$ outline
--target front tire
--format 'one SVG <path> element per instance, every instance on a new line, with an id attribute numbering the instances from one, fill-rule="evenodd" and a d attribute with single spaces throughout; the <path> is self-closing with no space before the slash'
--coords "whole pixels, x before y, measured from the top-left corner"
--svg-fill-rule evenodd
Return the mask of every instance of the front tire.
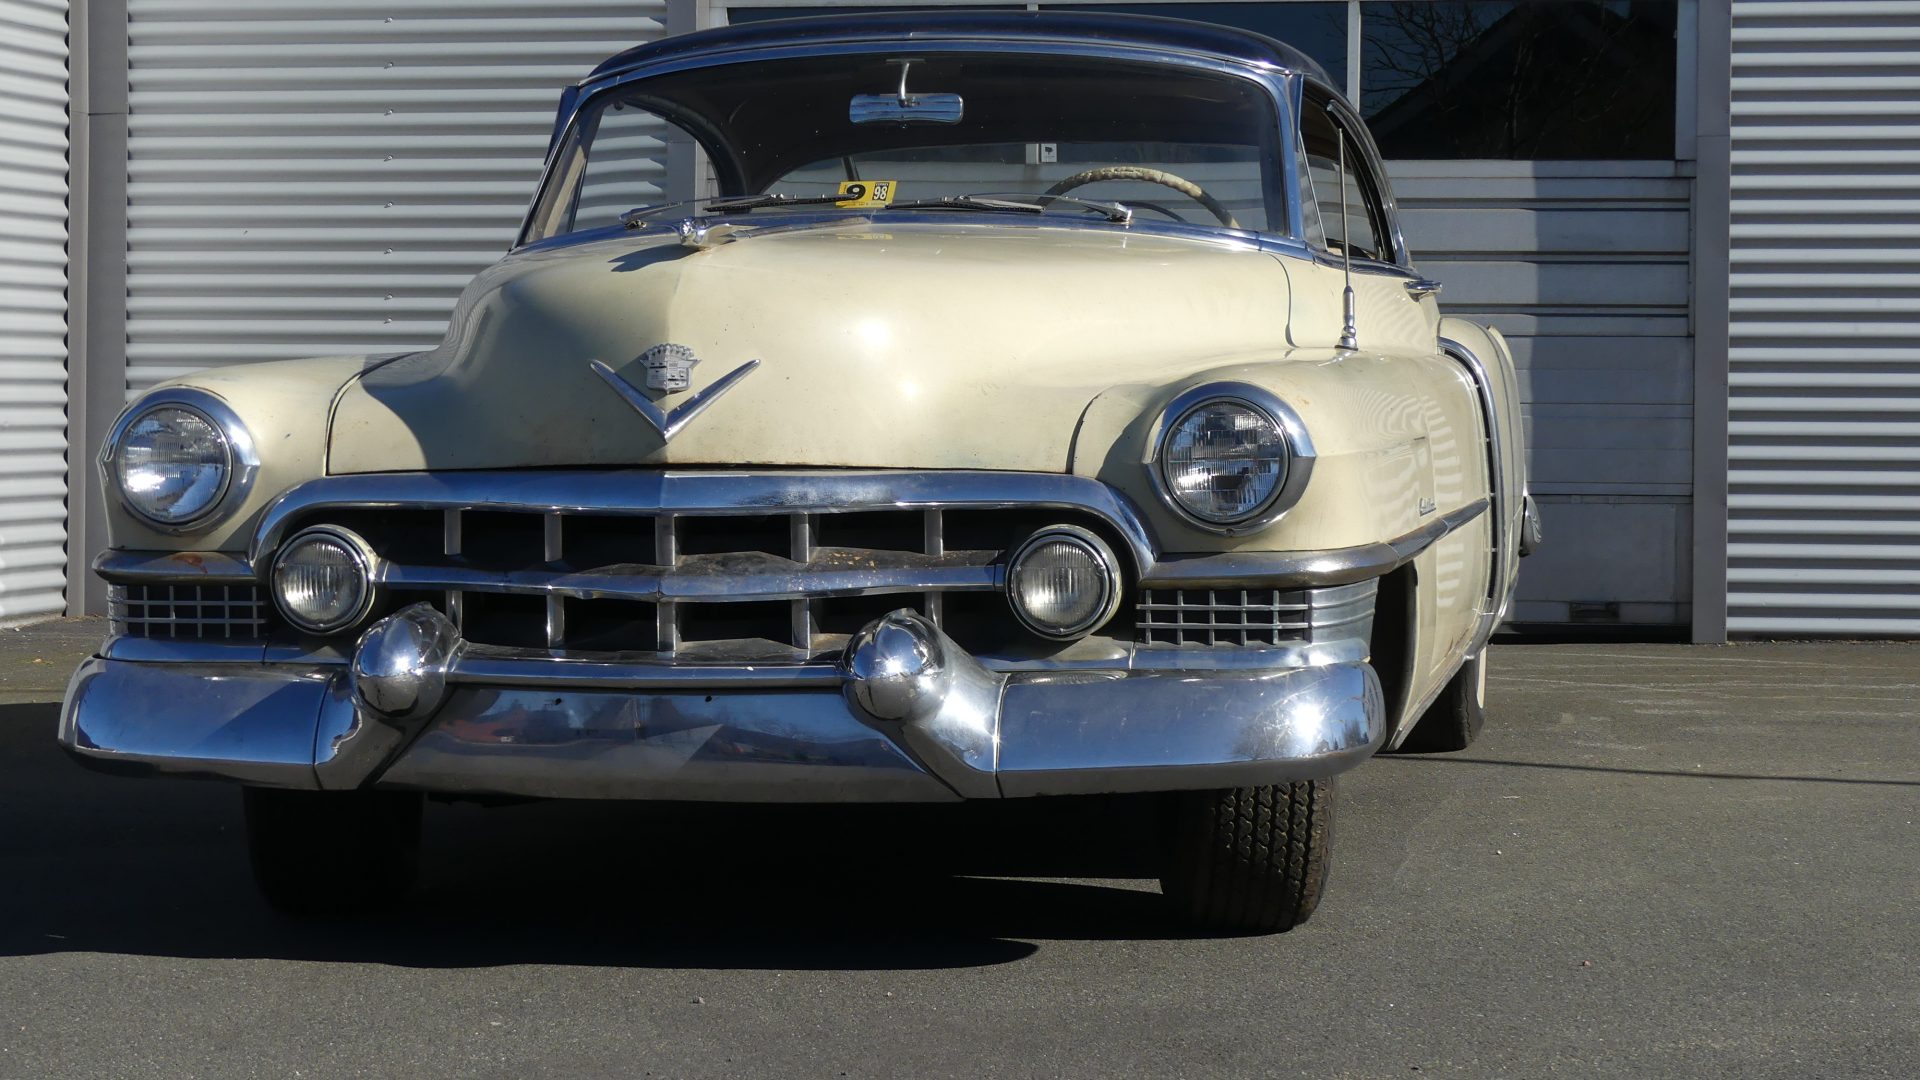
<path id="1" fill-rule="evenodd" d="M 248 846 L 253 875 L 263 897 L 275 909 L 295 916 L 346 917 L 391 906 L 408 894 L 418 875 L 424 797 L 416 793 L 383 791 L 297 791 L 249 787 L 243 793 Z"/>
<path id="2" fill-rule="evenodd" d="M 1484 646 L 1477 655 L 1465 661 L 1398 748 L 1397 753 L 1427 753 L 1459 751 L 1469 747 L 1483 728 L 1486 720 L 1486 688 L 1488 647 Z"/>
<path id="3" fill-rule="evenodd" d="M 1162 892 L 1177 910 L 1198 926 L 1217 931 L 1240 933 L 1281 933 L 1308 920 L 1325 888 L 1334 803 L 1331 778 L 1268 786 L 1179 793 L 1170 799 Z"/>

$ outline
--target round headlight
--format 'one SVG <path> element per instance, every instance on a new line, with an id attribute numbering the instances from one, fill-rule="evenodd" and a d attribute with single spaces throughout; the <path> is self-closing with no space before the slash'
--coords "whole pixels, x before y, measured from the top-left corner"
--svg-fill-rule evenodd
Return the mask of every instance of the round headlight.
<path id="1" fill-rule="evenodd" d="M 232 468 L 232 452 L 227 438 L 218 425 L 198 410 L 166 403 L 146 410 L 127 425 L 114 450 L 115 478 L 127 506 L 136 513 L 166 527 L 184 525 L 206 515 L 218 505 L 227 488 Z"/>
<path id="2" fill-rule="evenodd" d="M 1258 516 L 1279 494 L 1289 469 L 1289 449 L 1286 431 L 1269 412 L 1244 401 L 1215 398 L 1192 406 L 1168 425 L 1160 453 L 1165 488 L 1174 505 L 1197 520 L 1210 525 L 1233 525 Z"/>
<path id="3" fill-rule="evenodd" d="M 1105 543 L 1089 531 L 1071 526 L 1055 526 L 1036 533 L 1015 552 L 1008 565 L 1008 593 L 1011 606 L 1020 622 L 1035 633 L 1052 638 L 1067 639 L 1087 634 L 1111 618 L 1119 604 L 1120 585 L 1116 559 Z"/>
<path id="4" fill-rule="evenodd" d="M 363 542 L 343 530 L 316 527 L 297 534 L 283 546 L 272 568 L 273 595 L 280 612 L 298 628 L 313 633 L 332 633 L 358 623 L 372 606 L 373 592 L 370 557 Z"/>

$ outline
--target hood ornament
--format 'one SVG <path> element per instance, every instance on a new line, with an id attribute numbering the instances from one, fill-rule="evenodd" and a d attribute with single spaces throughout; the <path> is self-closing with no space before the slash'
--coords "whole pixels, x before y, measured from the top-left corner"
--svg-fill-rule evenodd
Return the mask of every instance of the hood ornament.
<path id="1" fill-rule="evenodd" d="M 595 359 L 589 361 L 589 367 L 660 433 L 663 441 L 667 441 L 713 403 L 718 397 L 760 364 L 759 359 L 749 360 L 690 397 L 678 409 L 664 409 L 602 361 Z M 668 394 L 686 392 L 690 387 L 690 374 L 698 359 L 689 347 L 673 343 L 665 343 L 648 348 L 637 360 L 646 369 L 645 384 L 648 389 Z"/>

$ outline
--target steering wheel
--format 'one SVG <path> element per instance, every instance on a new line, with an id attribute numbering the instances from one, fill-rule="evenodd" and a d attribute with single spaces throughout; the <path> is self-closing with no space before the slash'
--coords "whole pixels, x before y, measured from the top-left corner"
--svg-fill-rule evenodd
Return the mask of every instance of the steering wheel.
<path id="1" fill-rule="evenodd" d="M 1153 183 L 1176 190 L 1197 202 L 1225 226 L 1231 228 L 1241 228 L 1229 210 L 1196 183 L 1166 171 L 1136 166 L 1106 166 L 1089 169 L 1065 178 L 1047 189 L 1044 196 L 1059 196 L 1084 185 L 1108 180 L 1127 180 Z"/>

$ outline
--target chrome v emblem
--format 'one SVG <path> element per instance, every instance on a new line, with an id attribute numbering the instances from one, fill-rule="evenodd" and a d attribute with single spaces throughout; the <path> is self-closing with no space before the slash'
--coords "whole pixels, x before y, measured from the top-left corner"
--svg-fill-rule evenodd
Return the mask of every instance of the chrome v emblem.
<path id="1" fill-rule="evenodd" d="M 724 392 L 758 366 L 761 360 L 751 360 L 723 376 L 707 387 L 691 396 L 677 409 L 667 410 L 651 400 L 601 360 L 590 360 L 590 368 L 613 388 L 631 406 L 659 432 L 664 442 L 670 439 L 708 407 Z"/>

